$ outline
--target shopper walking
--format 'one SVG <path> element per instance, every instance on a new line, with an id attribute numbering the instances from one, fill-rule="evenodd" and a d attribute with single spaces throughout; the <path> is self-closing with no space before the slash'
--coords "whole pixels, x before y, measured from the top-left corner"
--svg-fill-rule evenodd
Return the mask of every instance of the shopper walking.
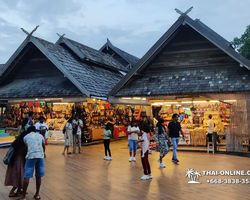
<path id="1" fill-rule="evenodd" d="M 145 180 L 152 179 L 151 170 L 151 168 L 148 160 L 149 148 L 149 143 L 150 143 L 148 139 L 148 134 L 150 131 L 150 126 L 149 124 L 145 124 L 143 127 L 142 132 L 142 136 L 141 140 L 138 140 L 137 143 L 142 143 L 141 146 L 141 160 L 143 168 L 144 174 L 141 178 L 141 180 Z"/>
<path id="2" fill-rule="evenodd" d="M 82 134 L 83 122 L 79 117 L 79 115 L 75 115 L 75 119 L 73 123 L 74 123 L 75 129 L 73 136 L 73 152 L 75 155 L 76 149 L 76 145 L 78 145 L 79 154 L 81 154 L 81 138 Z"/>
<path id="3" fill-rule="evenodd" d="M 65 139 L 65 143 L 64 150 L 62 154 L 63 155 L 65 155 L 65 151 L 67 150 L 67 154 L 71 154 L 70 150 L 69 152 L 69 147 L 72 146 L 73 146 L 73 130 L 72 126 L 73 118 L 70 118 L 67 122 L 65 126 L 65 134 L 64 132 Z"/>
<path id="4" fill-rule="evenodd" d="M 165 156 L 166 156 L 169 151 L 169 142 L 168 135 L 167 135 L 164 123 L 164 120 L 160 118 L 157 124 L 157 126 L 155 132 L 156 151 L 156 152 L 160 152 L 160 158 L 157 160 L 160 164 L 160 168 L 165 168 L 166 166 L 162 161 Z"/>
<path id="5" fill-rule="evenodd" d="M 138 126 L 137 127 L 137 122 L 133 119 L 132 123 L 131 124 L 128 128 L 127 131 L 128 135 L 129 147 L 129 153 L 130 155 L 129 162 L 136 162 L 136 157 L 135 159 L 137 148 L 138 135 L 140 132 L 140 130 Z M 133 153 L 133 158 L 132 155 L 132 151 Z"/>
<path id="6" fill-rule="evenodd" d="M 19 135 L 24 131 L 27 131 L 28 127 L 30 127 L 29 122 L 29 118 L 24 118 L 22 122 L 22 124 L 18 132 L 18 136 Z"/>
<path id="7" fill-rule="evenodd" d="M 46 123 L 45 122 L 45 118 L 42 116 L 40 116 L 38 120 L 40 121 L 36 123 L 35 126 L 36 129 L 38 133 L 39 133 L 44 137 L 45 143 L 46 144 L 48 144 L 46 137 L 46 132 L 48 131 L 48 127 Z M 46 159 L 45 148 L 44 150 L 44 156 Z"/>
<path id="8" fill-rule="evenodd" d="M 33 112 L 31 111 L 28 112 L 29 125 L 32 126 L 33 126 L 33 120 L 32 122 Z"/>
<path id="9" fill-rule="evenodd" d="M 28 148 L 28 152 L 26 156 L 26 160 L 24 174 L 23 192 L 19 199 L 22 200 L 26 199 L 26 193 L 29 183 L 29 179 L 33 177 L 33 173 L 35 168 L 36 186 L 36 192 L 34 196 L 34 199 L 41 199 L 39 192 L 40 192 L 41 180 L 41 179 L 45 174 L 44 153 L 45 146 L 45 142 L 44 137 L 40 134 L 36 133 L 36 127 L 32 126 L 28 128 L 28 130 L 29 134 L 24 137 L 24 142 L 27 146 Z"/>
<path id="10" fill-rule="evenodd" d="M 9 197 L 17 197 L 21 195 L 22 193 L 24 177 L 25 155 L 26 157 L 27 151 L 27 147 L 24 142 L 23 139 L 29 132 L 29 128 L 27 133 L 27 131 L 23 131 L 12 144 L 11 146 L 14 148 L 14 153 L 12 162 L 7 168 L 5 180 L 4 185 L 7 186 L 12 186 L 12 188 L 10 192 L 9 193 Z"/>
<path id="11" fill-rule="evenodd" d="M 178 114 L 174 113 L 172 117 L 172 121 L 168 124 L 168 135 L 171 139 L 171 140 L 173 147 L 173 153 L 172 162 L 179 162 L 179 160 L 177 158 L 177 149 L 180 137 L 180 133 L 182 134 L 183 138 L 184 139 L 185 139 L 180 123 L 178 121 L 178 116 L 179 118 Z"/>
<path id="12" fill-rule="evenodd" d="M 111 128 L 109 124 L 107 124 L 104 131 L 102 135 L 103 137 L 104 147 L 105 151 L 105 155 L 104 160 L 110 161 L 112 160 L 110 148 L 110 137 L 112 133 L 111 132 Z M 109 157 L 108 158 L 107 153 L 109 153 Z"/>

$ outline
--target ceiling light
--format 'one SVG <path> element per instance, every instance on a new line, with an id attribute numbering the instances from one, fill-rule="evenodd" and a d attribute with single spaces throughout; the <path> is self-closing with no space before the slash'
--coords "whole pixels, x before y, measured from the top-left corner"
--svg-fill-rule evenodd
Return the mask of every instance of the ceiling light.
<path id="1" fill-rule="evenodd" d="M 187 104 L 192 103 L 192 101 L 188 101 L 184 102 L 182 102 L 180 103 Z"/>
<path id="2" fill-rule="evenodd" d="M 147 98 L 142 98 L 143 101 L 147 100 L 145 99 Z"/>
<path id="3" fill-rule="evenodd" d="M 38 99 L 39 98 L 34 99 L 37 101 Z"/>
<path id="4" fill-rule="evenodd" d="M 164 105 L 167 106 L 172 106 L 170 105 Z"/>
<path id="5" fill-rule="evenodd" d="M 224 102 L 236 102 L 238 100 L 224 100 Z"/>
<path id="6" fill-rule="evenodd" d="M 176 105 L 177 107 L 181 107 L 183 105 Z"/>
<path id="7" fill-rule="evenodd" d="M 193 101 L 193 103 L 207 103 L 207 101 Z"/>
<path id="8" fill-rule="evenodd" d="M 135 97 L 132 99 L 137 100 L 141 100 L 141 98 L 139 97 Z"/>
<path id="9" fill-rule="evenodd" d="M 218 103 L 220 101 L 214 100 L 209 101 L 212 103 Z"/>
<path id="10" fill-rule="evenodd" d="M 171 104 L 178 104 L 178 102 L 166 102 L 164 103 Z"/>
<path id="11" fill-rule="evenodd" d="M 122 99 L 126 100 L 130 100 L 132 98 L 128 97 L 123 97 Z"/>

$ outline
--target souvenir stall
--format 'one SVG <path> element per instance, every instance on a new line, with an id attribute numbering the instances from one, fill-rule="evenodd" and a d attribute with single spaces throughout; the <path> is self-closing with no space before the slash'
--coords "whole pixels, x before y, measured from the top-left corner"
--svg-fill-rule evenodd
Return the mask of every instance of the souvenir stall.
<path id="1" fill-rule="evenodd" d="M 169 102 L 165 101 L 165 102 L 157 102 L 152 103 L 153 114 L 155 109 L 159 111 L 157 117 L 155 114 L 154 118 L 160 117 L 164 119 L 166 126 L 172 119 L 172 115 L 175 113 L 179 114 L 179 120 L 181 124 L 185 139 L 181 136 L 179 144 L 181 145 L 204 146 L 206 145 L 207 123 L 209 119 L 208 115 L 212 115 L 212 119 L 213 119 L 215 123 L 215 127 L 214 132 L 217 132 L 219 134 L 225 134 L 225 128 L 228 128 L 230 125 L 230 105 L 225 103 L 221 103 L 217 101 L 200 101 L 178 102 Z"/>

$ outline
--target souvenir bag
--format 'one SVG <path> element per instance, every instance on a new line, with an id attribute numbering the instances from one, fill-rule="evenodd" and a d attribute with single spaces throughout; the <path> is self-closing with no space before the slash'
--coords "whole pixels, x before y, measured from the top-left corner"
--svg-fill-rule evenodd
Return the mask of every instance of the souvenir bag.
<path id="1" fill-rule="evenodd" d="M 138 139 L 138 134 L 136 133 L 132 133 L 131 135 L 132 140 L 138 140 L 139 138 Z M 131 131 L 133 132 L 138 130 L 135 128 L 131 128 Z"/>
<path id="2" fill-rule="evenodd" d="M 5 157 L 3 159 L 4 164 L 7 165 L 11 164 L 12 159 L 15 151 L 13 147 L 10 147 L 10 148 L 7 152 Z"/>
<path id="3" fill-rule="evenodd" d="M 132 140 L 138 140 L 138 134 L 134 133 L 132 133 L 131 136 Z"/>

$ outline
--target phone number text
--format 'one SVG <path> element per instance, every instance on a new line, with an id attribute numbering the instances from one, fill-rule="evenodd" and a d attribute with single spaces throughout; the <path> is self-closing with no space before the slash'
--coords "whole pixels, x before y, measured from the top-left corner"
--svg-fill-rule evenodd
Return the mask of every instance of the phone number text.
<path id="1" fill-rule="evenodd" d="M 209 179 L 208 178 L 207 183 L 214 184 L 250 184 L 250 179 Z"/>

